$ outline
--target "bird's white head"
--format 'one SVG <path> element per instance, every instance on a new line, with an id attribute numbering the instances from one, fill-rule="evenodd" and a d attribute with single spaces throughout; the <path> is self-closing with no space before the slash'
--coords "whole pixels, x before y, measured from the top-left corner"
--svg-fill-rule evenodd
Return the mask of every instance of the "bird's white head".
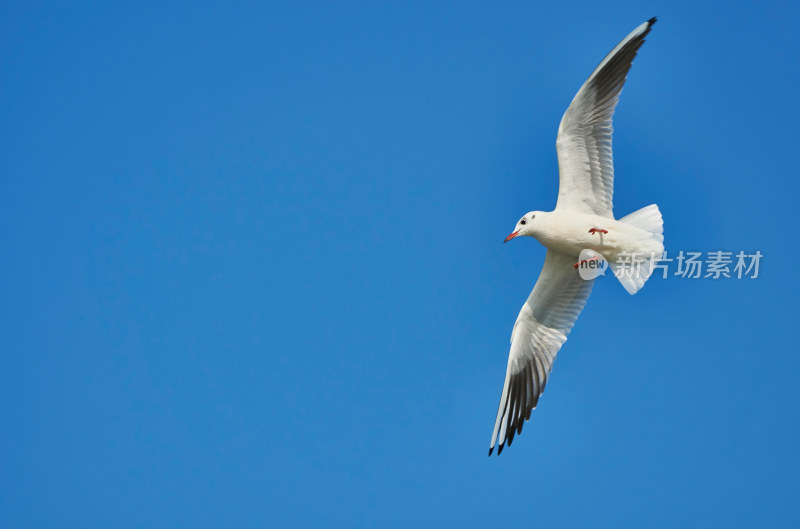
<path id="1" fill-rule="evenodd" d="M 534 237 L 539 233 L 537 220 L 539 223 L 544 214 L 542 211 L 533 211 L 524 215 L 517 223 L 513 232 L 507 236 L 504 242 L 506 242 L 518 236 L 530 236 Z"/>

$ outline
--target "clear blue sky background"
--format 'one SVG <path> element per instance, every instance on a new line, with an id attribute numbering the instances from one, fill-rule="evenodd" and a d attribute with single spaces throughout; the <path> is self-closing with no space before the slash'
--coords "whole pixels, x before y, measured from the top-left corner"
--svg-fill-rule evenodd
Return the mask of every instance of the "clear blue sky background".
<path id="1" fill-rule="evenodd" d="M 786 1 L 734 7 L 704 1 L 594 2 L 439 2 L 59 3 L 5 2 L 0 10 L 0 213 L 2 314 L 0 320 L 0 526 L 6 528 L 301 527 L 797 527 L 800 462 L 797 252 L 799 4 Z M 656 201 L 662 209 L 668 250 L 762 251 L 758 280 L 653 279 L 633 298 L 612 278 L 601 279 L 556 363 L 548 389 L 521 437 L 499 459 L 485 457 L 505 372 L 511 324 L 537 277 L 545 251 L 532 239 L 501 243 L 523 212 L 553 208 L 558 187 L 554 138 L 559 118 L 580 85 L 611 46 L 654 14 L 660 18 L 633 67 L 615 119 L 616 207 L 619 216 Z"/>

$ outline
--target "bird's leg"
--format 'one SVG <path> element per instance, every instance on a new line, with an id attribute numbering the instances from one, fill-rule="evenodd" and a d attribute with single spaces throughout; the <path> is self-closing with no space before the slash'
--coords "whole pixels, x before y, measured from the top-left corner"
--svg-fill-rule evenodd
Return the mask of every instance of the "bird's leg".
<path id="1" fill-rule="evenodd" d="M 601 259 L 598 257 L 591 257 L 593 258 L 581 260 L 575 263 L 573 266 L 574 269 L 578 269 L 581 264 L 591 261 L 598 261 Z"/>
<path id="2" fill-rule="evenodd" d="M 599 233 L 603 234 L 607 234 L 608 232 L 607 230 L 600 228 L 591 228 L 590 230 L 589 228 L 589 233 L 595 235 L 593 234 Z"/>

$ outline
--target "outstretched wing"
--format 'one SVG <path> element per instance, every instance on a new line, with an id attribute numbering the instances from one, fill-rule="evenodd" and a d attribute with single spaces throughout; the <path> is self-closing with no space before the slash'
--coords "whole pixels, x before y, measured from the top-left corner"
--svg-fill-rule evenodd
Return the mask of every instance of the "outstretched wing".
<path id="1" fill-rule="evenodd" d="M 656 20 L 655 16 L 638 27 L 620 42 L 602 61 L 577 93 L 561 120 L 556 141 L 560 175 L 560 186 L 556 209 L 573 210 L 613 218 L 612 205 L 614 177 L 612 147 L 612 117 L 633 59 Z"/>
<path id="2" fill-rule="evenodd" d="M 548 250 L 543 268 L 533 290 L 520 312 L 512 331 L 511 344 L 506 376 L 490 446 L 490 456 L 499 438 L 498 456 L 506 443 L 510 446 L 516 433 L 521 433 L 524 422 L 528 420 L 543 391 L 556 356 L 590 294 L 594 280 L 582 280 L 574 266 L 575 258 Z"/>

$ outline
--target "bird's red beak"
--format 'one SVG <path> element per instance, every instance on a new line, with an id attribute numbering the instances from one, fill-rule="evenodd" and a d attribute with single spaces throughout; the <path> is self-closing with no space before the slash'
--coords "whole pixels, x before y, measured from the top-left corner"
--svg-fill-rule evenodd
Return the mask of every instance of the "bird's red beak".
<path id="1" fill-rule="evenodd" d="M 504 243 L 505 243 L 517 236 L 519 234 L 519 230 L 512 233 L 505 238 Z"/>

